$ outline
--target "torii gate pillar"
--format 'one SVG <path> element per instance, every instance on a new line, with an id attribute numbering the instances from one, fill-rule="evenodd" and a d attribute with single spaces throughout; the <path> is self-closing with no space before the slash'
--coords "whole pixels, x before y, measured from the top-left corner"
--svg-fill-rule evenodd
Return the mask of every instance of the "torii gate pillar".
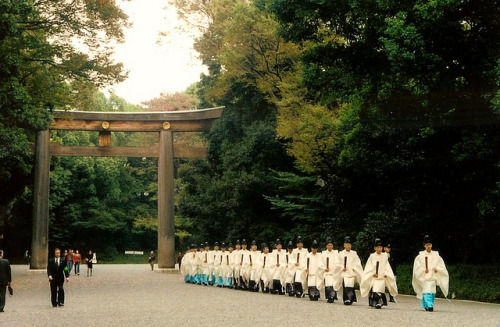
<path id="1" fill-rule="evenodd" d="M 173 133 L 170 131 L 161 131 L 160 135 L 158 169 L 158 268 L 174 268 L 175 264 L 175 246 L 174 203 L 174 162 L 173 139 Z"/>
<path id="2" fill-rule="evenodd" d="M 49 220 L 49 196 L 50 180 L 49 176 L 50 170 L 50 157 L 49 153 L 50 135 L 49 130 L 38 131 L 36 138 L 35 157 L 35 168 L 34 197 L 32 233 L 32 242 L 31 267 L 35 269 L 42 269 L 46 268 L 48 260 L 48 242 Z"/>

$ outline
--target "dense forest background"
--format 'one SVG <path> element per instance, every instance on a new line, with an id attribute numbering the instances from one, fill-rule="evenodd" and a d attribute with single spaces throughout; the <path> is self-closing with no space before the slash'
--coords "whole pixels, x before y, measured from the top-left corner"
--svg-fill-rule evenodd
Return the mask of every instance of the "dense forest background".
<path id="1" fill-rule="evenodd" d="M 388 1 L 250 0 L 172 0 L 187 28 L 199 28 L 201 35 L 194 45 L 209 72 L 185 92 L 162 95 L 137 107 L 115 96 L 107 98 L 98 90 L 127 78 L 122 66 L 109 60 L 113 42 L 120 42 L 128 20 L 113 1 L 77 0 L 71 8 L 63 1 L 19 1 L 0 2 L 0 216 L 4 250 L 17 257 L 30 248 L 33 170 L 33 159 L 28 150 L 37 130 L 48 127 L 53 109 L 108 111 L 173 110 L 226 106 L 223 116 L 207 134 L 176 135 L 176 143 L 208 145 L 209 160 L 176 160 L 176 224 L 179 250 L 192 243 L 249 239 L 270 242 L 279 237 L 287 241 L 301 235 L 307 242 L 332 236 L 339 248 L 345 235 L 350 235 L 362 257 L 368 256 L 375 236 L 390 242 L 400 261 L 410 261 L 421 247 L 423 235 L 428 232 L 447 263 L 498 263 L 500 242 L 500 5 L 499 1 Z M 156 160 L 147 158 L 51 158 L 50 245 L 95 250 L 111 256 L 126 249 L 150 250 L 156 247 Z M 52 141 L 74 145 L 95 145 L 98 134 L 87 133 L 52 132 Z M 125 146 L 155 143 L 155 135 L 113 133 L 113 145 Z M 73 44 L 75 36 L 85 44 L 85 51 Z"/>

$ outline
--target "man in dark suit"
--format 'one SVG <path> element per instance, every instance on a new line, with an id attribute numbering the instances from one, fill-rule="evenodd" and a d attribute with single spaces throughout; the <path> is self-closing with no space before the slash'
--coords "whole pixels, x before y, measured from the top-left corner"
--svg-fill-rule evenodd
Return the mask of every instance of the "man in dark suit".
<path id="1" fill-rule="evenodd" d="M 0 312 L 4 312 L 5 303 L 6 297 L 6 290 L 9 285 L 10 288 L 11 280 L 11 269 L 9 261 L 3 258 L 4 253 L 1 249 L 0 251 Z"/>
<path id="2" fill-rule="evenodd" d="M 65 279 L 69 282 L 69 273 L 66 262 L 61 256 L 60 249 L 56 248 L 54 252 L 54 258 L 49 259 L 47 268 L 47 272 L 50 284 L 51 292 L 51 301 L 53 307 L 64 306 L 64 289 L 63 287 Z"/>

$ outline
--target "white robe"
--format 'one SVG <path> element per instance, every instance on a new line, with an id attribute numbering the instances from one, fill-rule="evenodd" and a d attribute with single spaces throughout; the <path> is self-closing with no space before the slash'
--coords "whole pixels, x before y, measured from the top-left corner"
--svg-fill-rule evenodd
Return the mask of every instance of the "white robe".
<path id="1" fill-rule="evenodd" d="M 274 272 L 273 267 L 273 265 L 271 261 L 271 254 L 266 254 L 262 253 L 260 256 L 260 263 L 257 270 L 257 276 L 260 276 L 260 278 L 264 284 L 264 287 L 270 288 L 271 287 L 273 272 Z"/>
<path id="2" fill-rule="evenodd" d="M 420 300 L 422 297 L 422 293 L 436 293 L 436 285 L 439 286 L 446 298 L 448 294 L 449 284 L 449 275 L 444 262 L 437 251 L 432 251 L 429 253 L 426 251 L 421 251 L 414 261 L 412 285 L 417 296 Z M 426 275 L 425 258 L 428 258 L 428 272 Z M 436 269 L 437 273 L 433 271 Z"/>
<path id="3" fill-rule="evenodd" d="M 281 251 L 275 250 L 271 253 L 270 254 L 270 261 L 272 265 L 272 279 L 275 280 L 280 280 L 281 285 L 284 285 L 285 281 L 285 273 L 287 264 L 286 261 L 286 251 L 282 249 Z M 279 266 L 278 268 L 278 264 L 279 262 Z"/>
<path id="4" fill-rule="evenodd" d="M 250 269 L 250 280 L 252 280 L 258 283 L 260 279 L 260 275 L 258 274 L 262 271 L 258 268 L 262 265 L 261 258 L 261 253 L 258 251 L 249 251 L 249 259 L 251 264 Z"/>
<path id="5" fill-rule="evenodd" d="M 296 266 L 295 277 L 295 282 L 299 282 L 302 283 L 304 289 L 306 288 L 307 278 L 306 267 L 306 263 L 307 255 L 310 254 L 308 250 L 304 248 L 300 249 L 300 251 L 297 247 L 293 252 L 293 255 L 295 255 L 295 259 L 299 264 L 300 265 Z"/>
<path id="6" fill-rule="evenodd" d="M 240 268 L 241 268 L 239 264 L 240 263 L 239 258 L 241 258 L 240 252 L 242 251 L 240 250 L 234 250 L 231 254 L 231 264 L 233 277 L 238 278 L 239 278 L 240 274 Z"/>
<path id="7" fill-rule="evenodd" d="M 296 270 L 296 264 L 295 266 L 296 260 L 296 256 L 293 252 L 291 253 L 287 251 L 285 257 L 286 265 L 285 274 L 285 284 L 292 284 L 293 282 Z"/>
<path id="8" fill-rule="evenodd" d="M 371 290 L 378 293 L 385 293 L 386 286 L 392 296 L 397 296 L 398 292 L 395 277 L 388 261 L 388 257 L 387 253 L 383 253 L 377 254 L 376 252 L 371 254 L 368 260 L 367 260 L 360 286 L 360 292 L 362 297 L 368 296 Z M 377 272 L 377 262 L 378 264 L 378 277 L 373 277 Z"/>
<path id="9" fill-rule="evenodd" d="M 196 254 L 196 268 L 197 274 L 203 274 L 206 268 L 207 263 L 204 263 L 205 257 L 205 253 L 209 253 L 205 251 L 197 251 Z"/>
<path id="10" fill-rule="evenodd" d="M 224 267 L 223 262 L 224 264 L 223 260 L 226 260 L 226 254 L 229 254 L 229 252 L 225 251 L 223 253 L 222 249 L 216 256 L 216 258 L 214 262 L 214 267 L 216 278 L 221 277 L 223 277 L 223 269 Z"/>
<path id="11" fill-rule="evenodd" d="M 226 278 L 232 278 L 233 274 L 232 272 L 233 270 L 234 262 L 233 264 L 234 256 L 228 251 L 224 251 L 226 252 L 221 252 L 221 257 L 222 261 L 219 268 L 219 276 L 223 277 L 224 283 Z"/>
<path id="12" fill-rule="evenodd" d="M 240 263 L 240 277 L 247 283 L 249 282 L 250 278 L 251 269 L 249 256 L 250 252 L 249 250 L 241 250 L 239 254 L 238 263 L 239 265 Z"/>
<path id="13" fill-rule="evenodd" d="M 309 288 L 314 286 L 320 290 L 323 288 L 323 275 L 325 267 L 323 264 L 322 255 L 318 251 L 315 255 L 312 252 L 307 255 L 306 260 L 306 264 L 307 284 Z M 308 271 L 307 270 L 307 265 L 309 266 Z"/>
<path id="14" fill-rule="evenodd" d="M 189 266 L 188 262 L 189 258 L 187 257 L 191 256 L 191 252 L 187 252 L 182 258 L 181 260 L 180 273 L 182 277 L 187 277 L 185 276 L 189 275 Z"/>
<path id="15" fill-rule="evenodd" d="M 334 287 L 335 290 L 339 290 L 335 287 L 338 283 L 338 280 L 340 277 L 341 268 L 338 263 L 339 259 L 338 258 L 339 255 L 337 250 L 333 250 L 329 251 L 325 250 L 321 253 L 322 257 L 323 266 L 325 267 L 324 277 L 324 281 L 325 287 Z M 326 269 L 330 269 L 327 273 Z"/>
<path id="16" fill-rule="evenodd" d="M 352 250 L 348 251 L 344 250 L 338 253 L 338 262 L 337 264 L 340 268 L 340 275 L 337 275 L 337 283 L 333 289 L 338 290 L 342 287 L 342 282 L 344 282 L 345 287 L 354 287 L 355 282 L 361 283 L 361 275 L 363 271 L 359 257 L 356 252 L 357 251 Z M 346 272 L 343 271 L 345 262 Z"/>
<path id="17" fill-rule="evenodd" d="M 201 259 L 200 267 L 201 273 L 208 276 L 208 277 L 210 281 L 210 278 L 213 266 L 213 256 L 212 251 L 202 251 L 201 253 L 200 251 L 199 261 L 199 263 Z"/>
<path id="18" fill-rule="evenodd" d="M 215 251 L 215 250 L 212 251 L 212 254 L 213 260 L 210 271 L 211 271 L 211 275 L 215 276 L 216 281 L 217 281 L 220 264 L 221 258 L 221 253 L 223 253 L 219 250 Z"/>

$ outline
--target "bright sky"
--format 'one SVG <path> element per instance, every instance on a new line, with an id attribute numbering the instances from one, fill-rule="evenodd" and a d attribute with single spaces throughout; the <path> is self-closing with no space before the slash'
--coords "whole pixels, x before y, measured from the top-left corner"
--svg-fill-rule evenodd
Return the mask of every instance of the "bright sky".
<path id="1" fill-rule="evenodd" d="M 132 28 L 125 30 L 125 43 L 116 46 L 115 60 L 124 64 L 125 69 L 129 71 L 129 78 L 121 84 L 113 85 L 111 89 L 119 96 L 131 103 L 136 104 L 157 97 L 163 92 L 171 93 L 184 90 L 190 85 L 199 80 L 200 74 L 206 70 L 196 56 L 196 52 L 193 49 L 193 40 L 191 36 L 176 29 L 181 23 L 178 19 L 174 8 L 168 5 L 168 0 L 138 0 L 124 1 L 117 1 L 129 17 L 129 21 L 133 24 Z M 167 32 L 167 35 L 160 38 L 160 32 Z"/>

